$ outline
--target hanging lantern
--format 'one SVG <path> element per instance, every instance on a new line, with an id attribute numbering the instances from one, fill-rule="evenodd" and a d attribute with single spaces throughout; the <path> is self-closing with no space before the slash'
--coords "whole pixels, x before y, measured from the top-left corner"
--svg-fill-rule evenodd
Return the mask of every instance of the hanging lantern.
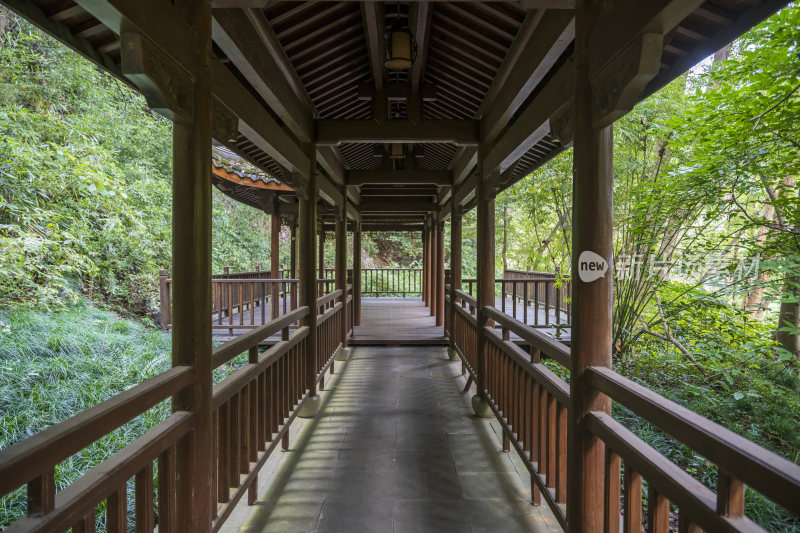
<path id="1" fill-rule="evenodd" d="M 405 70 L 411 68 L 417 56 L 417 44 L 413 34 L 407 27 L 403 27 L 398 18 L 394 24 L 391 30 L 386 37 L 386 41 L 387 45 L 385 67 L 392 70 Z"/>
<path id="2" fill-rule="evenodd" d="M 404 159 L 404 145 L 401 143 L 391 143 L 390 158 L 393 159 Z"/>

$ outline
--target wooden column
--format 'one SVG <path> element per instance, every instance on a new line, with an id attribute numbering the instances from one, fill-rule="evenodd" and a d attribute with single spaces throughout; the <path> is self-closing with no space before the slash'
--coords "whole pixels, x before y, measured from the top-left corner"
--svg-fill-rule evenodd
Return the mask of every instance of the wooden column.
<path id="1" fill-rule="evenodd" d="M 487 186 L 487 176 L 480 176 L 476 193 L 477 199 L 477 289 L 478 320 L 478 356 L 476 374 L 476 384 L 479 397 L 483 398 L 485 391 L 484 379 L 485 373 L 485 356 L 486 340 L 483 327 L 493 324 L 487 318 L 483 311 L 486 306 L 494 306 L 495 258 L 495 191 Z M 482 164 L 482 158 L 479 158 L 479 169 Z"/>
<path id="2" fill-rule="evenodd" d="M 337 211 L 336 217 L 335 236 L 335 250 L 336 260 L 335 265 L 336 289 L 342 291 L 342 295 L 339 300 L 343 306 L 343 310 L 342 319 L 340 325 L 340 336 L 342 343 L 342 349 L 346 348 L 347 342 L 347 235 L 346 227 L 347 221 L 347 214 L 343 205 L 341 211 Z"/>
<path id="3" fill-rule="evenodd" d="M 296 218 L 291 222 L 290 266 L 289 279 L 297 279 L 297 219 Z M 291 283 L 290 286 L 291 310 L 295 310 L 297 306 L 298 288 L 296 283 Z"/>
<path id="4" fill-rule="evenodd" d="M 196 32 L 198 46 L 194 73 L 193 97 L 190 117 L 176 119 L 173 131 L 173 266 L 172 299 L 174 311 L 172 318 L 172 366 L 193 366 L 194 385 L 172 397 L 172 411 L 190 410 L 194 416 L 194 430 L 179 442 L 176 455 L 176 523 L 181 524 L 185 531 L 206 532 L 211 530 L 213 497 L 211 488 L 214 438 L 212 411 L 211 276 L 211 178 L 209 161 L 211 157 L 211 100 L 209 66 L 211 50 L 211 18 L 210 1 L 198 2 L 192 14 L 192 22 Z"/>
<path id="5" fill-rule="evenodd" d="M 318 266 L 318 271 L 317 275 L 318 279 L 326 279 L 324 267 L 325 267 L 324 259 L 325 243 L 325 235 L 324 224 L 320 223 L 319 239 Z M 325 284 L 319 284 L 319 296 L 323 296 L 325 293 Z"/>
<path id="6" fill-rule="evenodd" d="M 437 240 L 438 234 L 435 221 L 431 218 L 429 226 L 429 240 L 430 240 L 428 265 L 429 267 L 429 279 L 430 283 L 429 296 L 430 316 L 437 317 L 437 312 L 438 296 L 437 278 L 436 274 L 437 270 L 438 244 Z"/>
<path id="7" fill-rule="evenodd" d="M 601 0 L 579 0 L 576 10 L 575 53 L 576 57 L 572 264 L 573 308 L 568 439 L 567 519 L 572 531 L 601 531 L 603 527 L 604 446 L 600 440 L 590 434 L 582 420 L 590 410 L 610 413 L 610 399 L 590 387 L 585 378 L 585 370 L 591 366 L 610 367 L 612 334 L 612 186 L 613 135 L 611 127 L 599 128 L 593 127 L 592 89 L 589 74 L 589 36 L 597 19 Z M 607 260 L 609 267 L 605 277 L 583 282 L 579 274 L 582 252 L 592 252 Z"/>
<path id="8" fill-rule="evenodd" d="M 455 314 L 455 291 L 461 289 L 462 271 L 462 228 L 461 207 L 454 203 L 452 207 L 451 216 L 451 259 L 450 263 L 451 267 L 450 300 L 450 307 L 449 311 L 451 319 L 448 327 L 452 328 L 453 321 Z M 450 347 L 454 346 L 453 336 L 451 333 L 450 338 Z"/>
<path id="9" fill-rule="evenodd" d="M 307 185 L 297 187 L 299 201 L 298 220 L 299 224 L 298 239 L 299 292 L 301 306 L 308 306 L 310 311 L 302 325 L 310 327 L 309 335 L 305 338 L 306 350 L 306 387 L 309 391 L 309 396 L 316 396 L 316 380 L 315 357 L 317 338 L 316 332 L 317 316 L 317 288 L 316 249 L 318 185 L 316 173 L 312 171 Z"/>
<path id="10" fill-rule="evenodd" d="M 444 283 L 445 279 L 444 258 L 444 224 L 439 222 L 435 228 L 437 246 L 436 267 L 436 285 L 437 289 L 436 296 L 437 301 L 436 308 L 436 325 L 441 327 L 444 323 L 445 314 L 444 305 L 444 294 L 445 290 Z"/>
<path id="11" fill-rule="evenodd" d="M 429 304 L 428 293 L 428 289 L 429 285 L 427 275 L 428 245 L 429 242 L 427 228 L 427 218 L 426 220 L 421 233 L 422 247 L 422 297 L 423 301 L 426 306 Z"/>
<path id="12" fill-rule="evenodd" d="M 273 201 L 273 207 L 271 219 L 270 261 L 270 277 L 277 280 L 280 276 L 279 253 L 279 240 L 281 225 L 278 195 L 275 195 Z M 270 288 L 271 290 L 271 316 L 273 319 L 278 317 L 279 313 L 279 291 L 280 287 L 278 283 L 272 283 Z"/>
<path id="13" fill-rule="evenodd" d="M 354 312 L 353 323 L 355 327 L 361 325 L 361 222 L 356 220 L 353 238 L 353 286 Z"/>

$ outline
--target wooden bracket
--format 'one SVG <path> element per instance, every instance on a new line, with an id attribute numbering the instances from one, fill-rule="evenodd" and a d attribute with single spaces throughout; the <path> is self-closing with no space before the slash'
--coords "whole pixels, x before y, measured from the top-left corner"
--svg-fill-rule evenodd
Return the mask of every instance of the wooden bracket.
<path id="1" fill-rule="evenodd" d="M 645 33 L 625 48 L 596 75 L 592 81 L 593 89 L 593 126 L 597 128 L 605 127 L 632 109 L 648 82 L 654 78 L 660 70 L 664 36 L 660 33 Z"/>
<path id="2" fill-rule="evenodd" d="M 562 106 L 553 113 L 549 119 L 550 131 L 550 136 L 552 140 L 559 143 L 564 147 L 568 146 L 573 142 L 574 136 L 574 101 L 570 100 L 569 102 Z"/>
<path id="3" fill-rule="evenodd" d="M 141 34 L 133 32 L 125 32 L 120 35 L 122 72 L 143 94 L 151 108 L 175 122 L 187 124 L 191 123 L 193 106 L 194 93 L 193 89 L 194 77 L 174 61 L 157 46 Z"/>
<path id="4" fill-rule="evenodd" d="M 236 142 L 239 134 L 239 118 L 226 106 L 215 97 L 212 100 L 212 136 L 220 142 L 230 144 Z"/>

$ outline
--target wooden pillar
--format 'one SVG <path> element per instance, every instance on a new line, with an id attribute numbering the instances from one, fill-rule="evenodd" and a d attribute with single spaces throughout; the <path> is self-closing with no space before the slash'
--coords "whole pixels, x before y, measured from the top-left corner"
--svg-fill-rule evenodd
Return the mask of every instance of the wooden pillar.
<path id="1" fill-rule="evenodd" d="M 450 307 L 449 312 L 451 319 L 448 327 L 452 328 L 453 321 L 455 314 L 455 291 L 461 289 L 462 281 L 462 228 L 461 207 L 454 203 L 452 207 L 451 216 L 451 254 L 450 269 L 451 273 L 450 294 Z M 452 333 L 450 336 L 450 346 L 455 347 Z"/>
<path id="2" fill-rule="evenodd" d="M 353 286 L 354 312 L 353 323 L 355 327 L 361 325 L 361 220 L 355 222 L 355 226 L 353 238 Z"/>
<path id="3" fill-rule="evenodd" d="M 214 439 L 212 409 L 211 277 L 211 178 L 209 161 L 211 157 L 211 98 L 209 68 L 211 49 L 211 17 L 210 2 L 197 2 L 191 17 L 197 39 L 191 116 L 175 120 L 173 132 L 173 266 L 172 299 L 174 311 L 172 318 L 172 366 L 193 366 L 194 384 L 172 397 L 172 411 L 192 411 L 194 418 L 194 430 L 179 442 L 176 453 L 176 523 L 181 525 L 184 531 L 207 532 L 211 531 L 213 497 L 211 488 Z"/>
<path id="4" fill-rule="evenodd" d="M 346 348 L 347 342 L 347 235 L 346 227 L 347 221 L 347 214 L 343 205 L 341 211 L 337 211 L 335 233 L 335 257 L 336 255 L 335 267 L 336 289 L 342 291 L 342 295 L 339 299 L 343 306 L 342 320 L 340 322 L 340 339 L 342 343 L 342 349 Z"/>
<path id="5" fill-rule="evenodd" d="M 429 279 L 430 283 L 429 296 L 430 316 L 437 317 L 438 290 L 436 274 L 437 270 L 438 244 L 437 239 L 438 233 L 436 229 L 436 224 L 434 220 L 430 218 L 429 231 L 429 239 L 430 241 L 428 266 L 429 264 Z"/>
<path id="6" fill-rule="evenodd" d="M 444 224 L 439 222 L 435 228 L 437 246 L 436 267 L 436 285 L 437 289 L 436 296 L 436 325 L 441 327 L 444 323 L 444 317 L 445 313 L 444 306 L 444 294 L 445 290 L 444 283 L 445 279 L 444 258 Z"/>
<path id="7" fill-rule="evenodd" d="M 296 188 L 299 199 L 299 208 L 298 213 L 299 231 L 298 256 L 300 305 L 309 307 L 309 312 L 302 325 L 309 327 L 309 333 L 305 340 L 306 348 L 306 386 L 310 396 L 316 395 L 316 380 L 315 357 L 316 350 L 317 294 L 316 247 L 318 183 L 316 173 L 312 171 L 307 184 Z"/>
<path id="8" fill-rule="evenodd" d="M 318 271 L 317 275 L 318 279 L 326 279 L 324 267 L 325 235 L 324 225 L 320 219 L 319 244 L 318 260 L 319 262 L 318 267 Z M 325 284 L 319 284 L 319 291 L 318 295 L 322 297 L 325 293 L 325 289 L 324 291 Z"/>
<path id="9" fill-rule="evenodd" d="M 428 244 L 429 242 L 427 231 L 427 219 L 426 219 L 421 233 L 422 247 L 422 298 L 425 305 L 427 306 L 429 302 L 428 297 L 428 289 L 429 285 L 427 277 Z"/>
<path id="10" fill-rule="evenodd" d="M 612 186 L 613 136 L 611 127 L 599 128 L 593 126 L 592 89 L 589 74 L 589 36 L 597 19 L 601 0 L 579 0 L 576 10 L 575 52 L 576 56 L 572 264 L 573 308 L 568 439 L 567 519 L 572 531 L 597 531 L 603 529 L 604 444 L 587 430 L 583 421 L 588 411 L 602 411 L 610 413 L 610 399 L 586 383 L 585 370 L 592 366 L 610 367 L 612 334 Z M 609 264 L 606 276 L 584 282 L 580 277 L 581 254 L 587 252 L 595 253 Z"/>
<path id="11" fill-rule="evenodd" d="M 279 240 L 281 225 L 279 206 L 279 198 L 276 194 L 273 199 L 273 207 L 271 219 L 270 261 L 270 277 L 277 280 L 280 276 L 279 253 Z M 272 283 L 270 287 L 271 309 L 271 316 L 273 319 L 278 317 L 279 313 L 279 291 L 280 287 L 278 283 Z"/>
<path id="12" fill-rule="evenodd" d="M 290 266 L 289 279 L 297 279 L 297 219 L 296 218 L 291 222 Z M 291 310 L 295 310 L 297 307 L 298 288 L 296 283 L 290 283 L 290 295 L 291 303 L 290 301 Z"/>
<path id="13" fill-rule="evenodd" d="M 483 327 L 492 325 L 483 311 L 485 307 L 495 305 L 494 285 L 495 277 L 495 190 L 487 186 L 487 178 L 493 177 L 481 175 L 478 184 L 476 193 L 477 199 L 477 265 L 478 345 L 478 356 L 476 374 L 476 384 L 479 398 L 484 398 L 485 390 L 484 378 L 486 370 L 486 340 Z M 484 161 L 479 157 L 479 169 Z"/>

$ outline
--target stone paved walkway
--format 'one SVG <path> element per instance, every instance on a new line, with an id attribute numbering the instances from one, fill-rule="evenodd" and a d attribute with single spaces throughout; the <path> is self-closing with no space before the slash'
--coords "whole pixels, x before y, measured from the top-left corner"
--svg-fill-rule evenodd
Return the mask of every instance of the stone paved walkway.
<path id="1" fill-rule="evenodd" d="M 314 420 L 295 422 L 289 451 L 275 453 L 263 471 L 259 501 L 254 507 L 240 506 L 222 531 L 279 532 L 396 532 L 546 532 L 558 530 L 557 523 L 547 508 L 531 506 L 528 474 L 514 453 L 502 453 L 497 424 L 474 416 L 468 404 L 472 393 L 461 393 L 465 380 L 460 374 L 460 364 L 448 361 L 444 347 L 355 347 L 347 363 L 337 363 L 337 375 L 325 389 L 321 411 Z"/>

